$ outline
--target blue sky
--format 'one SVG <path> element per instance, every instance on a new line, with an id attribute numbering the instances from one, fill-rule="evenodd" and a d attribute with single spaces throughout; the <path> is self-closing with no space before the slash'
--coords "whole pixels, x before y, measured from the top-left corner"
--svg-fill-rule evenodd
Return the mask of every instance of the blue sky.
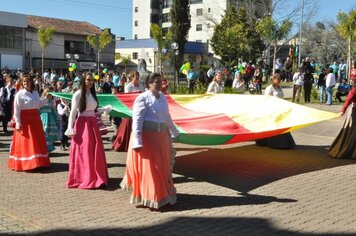
<path id="1" fill-rule="evenodd" d="M 101 28 L 111 28 L 113 33 L 117 36 L 122 36 L 128 39 L 132 38 L 132 0 L 58 0 L 2 0 L 0 10 L 4 11 L 35 15 L 74 20 L 85 21 L 89 22 Z M 356 9 L 356 0 L 314 0 L 319 2 L 319 10 L 312 20 L 315 21 L 319 20 L 323 21 L 330 20 L 334 20 L 339 10 L 348 12 L 352 7 Z"/>

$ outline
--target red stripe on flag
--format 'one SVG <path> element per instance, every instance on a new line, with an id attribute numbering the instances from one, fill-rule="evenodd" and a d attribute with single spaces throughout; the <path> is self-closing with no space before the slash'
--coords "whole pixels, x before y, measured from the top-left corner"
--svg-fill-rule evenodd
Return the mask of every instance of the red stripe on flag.
<path id="1" fill-rule="evenodd" d="M 184 107 L 178 103 L 169 95 L 165 95 L 169 106 L 170 113 L 174 122 L 177 125 L 189 134 L 203 134 L 227 135 L 235 134 L 244 133 L 248 133 L 252 132 L 237 123 L 229 117 L 224 114 L 210 114 L 199 112 L 194 111 Z M 136 93 L 129 94 L 116 94 L 117 98 L 129 108 L 132 110 L 134 101 L 138 94 Z"/>

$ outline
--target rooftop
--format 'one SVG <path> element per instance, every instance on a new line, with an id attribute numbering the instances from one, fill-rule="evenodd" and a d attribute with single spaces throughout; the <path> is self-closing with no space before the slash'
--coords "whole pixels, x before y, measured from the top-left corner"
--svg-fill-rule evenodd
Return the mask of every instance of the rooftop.
<path id="1" fill-rule="evenodd" d="M 57 31 L 55 32 L 63 33 L 81 35 L 86 35 L 99 34 L 101 33 L 101 29 L 96 26 L 86 22 L 69 20 L 46 17 L 29 15 L 28 15 L 28 26 L 37 29 L 41 26 L 48 27 L 52 27 Z"/>

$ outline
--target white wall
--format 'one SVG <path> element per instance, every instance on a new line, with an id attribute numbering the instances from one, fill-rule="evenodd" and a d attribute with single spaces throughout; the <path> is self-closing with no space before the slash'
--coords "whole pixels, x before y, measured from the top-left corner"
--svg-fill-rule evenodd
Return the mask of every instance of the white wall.
<path id="1" fill-rule="evenodd" d="M 138 59 L 145 59 L 145 60 L 147 64 L 147 70 L 152 71 L 153 73 L 155 65 L 156 65 L 156 69 L 158 65 L 156 60 L 156 63 L 155 61 L 154 52 L 153 48 L 139 48 L 135 49 L 129 48 L 128 49 L 124 48 L 125 49 L 117 49 L 116 48 L 115 53 L 120 53 L 121 55 L 122 56 L 127 57 L 129 54 L 132 62 L 138 65 L 139 64 L 139 60 Z M 138 58 L 136 59 L 133 59 L 133 53 L 138 53 Z M 115 60 L 115 65 L 119 63 L 121 61 L 119 60 Z"/>
<path id="2" fill-rule="evenodd" d="M 8 69 L 13 70 L 20 68 L 21 70 L 24 69 L 23 66 L 23 56 L 21 55 L 2 54 L 1 53 L 0 64 L 0 68 L 4 68 L 6 65 Z"/>
<path id="3" fill-rule="evenodd" d="M 54 34 L 54 35 L 53 39 L 49 45 L 45 50 L 44 55 L 45 58 L 58 59 L 64 59 L 64 35 L 62 34 Z M 41 56 L 41 48 L 38 41 L 37 34 L 36 32 L 32 31 L 26 30 L 26 38 L 28 39 L 26 44 L 26 51 L 30 51 L 31 58 L 36 57 L 40 58 Z"/>
<path id="4" fill-rule="evenodd" d="M 0 25 L 17 27 L 26 28 L 27 26 L 27 15 L 20 14 L 7 12 L 0 11 Z"/>
<path id="5" fill-rule="evenodd" d="M 138 39 L 149 38 L 150 38 L 151 10 L 150 5 L 151 1 L 149 0 L 133 0 L 133 6 L 132 31 L 132 39 L 134 39 L 134 35 L 137 34 L 138 38 Z M 138 7 L 138 12 L 135 12 L 135 7 Z M 138 26 L 135 26 L 135 21 L 138 21 Z"/>

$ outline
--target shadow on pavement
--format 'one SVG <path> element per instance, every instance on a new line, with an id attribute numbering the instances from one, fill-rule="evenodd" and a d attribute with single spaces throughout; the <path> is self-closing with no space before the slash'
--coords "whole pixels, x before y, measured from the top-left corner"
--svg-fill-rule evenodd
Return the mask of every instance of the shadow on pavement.
<path id="1" fill-rule="evenodd" d="M 115 178 L 109 177 L 108 185 L 104 187 L 101 188 L 101 190 L 108 191 L 114 191 L 118 189 L 120 189 L 120 184 L 122 180 L 122 178 Z"/>
<path id="2" fill-rule="evenodd" d="M 278 198 L 271 196 L 266 196 L 249 194 L 245 194 L 238 196 L 215 196 L 211 195 L 189 194 L 182 194 L 178 193 L 177 196 L 178 202 L 173 206 L 167 205 L 155 211 L 163 212 L 186 211 L 197 209 L 210 209 L 220 207 L 238 206 L 249 205 L 255 205 L 268 204 L 272 202 L 279 202 L 283 203 L 298 202 L 293 199 L 284 199 Z"/>
<path id="3" fill-rule="evenodd" d="M 189 181 L 206 182 L 232 189 L 245 194 L 252 190 L 280 179 L 305 173 L 350 164 L 355 164 L 356 160 L 344 159 L 333 159 L 328 156 L 326 146 L 298 146 L 292 150 L 280 150 L 252 145 L 237 147 L 226 149 L 214 149 L 176 157 L 176 163 L 174 169 L 174 173 L 185 176 Z M 178 179 L 177 183 L 184 183 L 184 181 Z"/>
<path id="4" fill-rule="evenodd" d="M 321 233 L 299 232 L 289 230 L 279 229 L 274 226 L 272 222 L 264 218 L 250 217 L 177 217 L 170 220 L 155 225 L 132 228 L 103 228 L 81 229 L 60 229 L 45 231 L 38 231 L 29 235 L 208 235 L 283 235 L 287 236 L 292 235 L 298 235 L 325 236 L 348 235 L 355 235 L 355 233 L 336 233 Z"/>

